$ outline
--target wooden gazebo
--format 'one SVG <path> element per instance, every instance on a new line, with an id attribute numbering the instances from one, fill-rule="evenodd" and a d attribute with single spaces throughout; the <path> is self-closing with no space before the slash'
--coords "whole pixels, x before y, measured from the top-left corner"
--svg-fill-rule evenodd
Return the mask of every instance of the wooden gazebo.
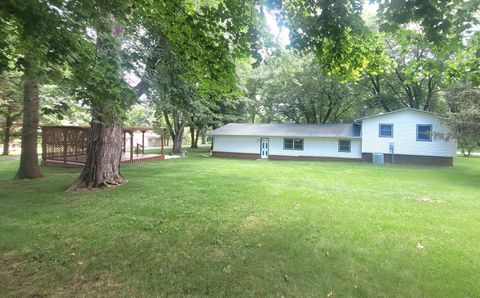
<path id="1" fill-rule="evenodd" d="M 86 163 L 87 149 L 90 133 L 90 126 L 42 126 L 42 164 L 46 165 L 74 167 L 82 166 Z M 145 154 L 144 148 L 145 144 L 145 132 L 155 129 L 151 127 L 125 127 L 123 130 L 123 143 L 121 163 L 124 164 L 153 161 L 165 159 L 164 148 L 164 130 L 160 128 L 161 149 L 160 154 Z M 134 145 L 134 140 L 133 136 L 136 131 L 142 132 L 142 144 L 138 143 Z M 129 151 L 127 150 L 127 133 L 130 137 Z"/>

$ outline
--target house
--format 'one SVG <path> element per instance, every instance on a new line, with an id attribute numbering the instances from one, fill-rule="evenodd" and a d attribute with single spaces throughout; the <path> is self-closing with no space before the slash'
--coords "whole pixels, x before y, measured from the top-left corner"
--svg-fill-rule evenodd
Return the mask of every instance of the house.
<path id="1" fill-rule="evenodd" d="M 321 160 L 341 160 L 364 161 L 371 162 L 374 155 L 383 154 L 384 162 L 444 165 L 453 166 L 453 158 L 456 154 L 456 141 L 443 138 L 439 136 L 448 132 L 448 127 L 443 124 L 438 115 L 430 112 L 409 108 L 403 109 L 358 119 L 351 124 L 246 124 L 230 123 L 209 133 L 213 140 L 212 156 L 258 159 Z"/>

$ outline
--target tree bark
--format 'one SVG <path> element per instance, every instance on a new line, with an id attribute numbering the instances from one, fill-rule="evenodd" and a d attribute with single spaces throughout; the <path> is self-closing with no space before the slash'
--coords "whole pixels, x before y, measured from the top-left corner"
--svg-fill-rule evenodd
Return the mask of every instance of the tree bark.
<path id="1" fill-rule="evenodd" d="M 200 131 L 200 129 L 197 129 L 195 138 L 194 143 L 195 147 L 193 148 L 198 148 L 198 143 Z"/>
<path id="2" fill-rule="evenodd" d="M 201 142 L 202 146 L 204 144 L 206 144 L 206 132 L 207 131 L 203 130 L 200 132 L 201 136 Z"/>
<path id="3" fill-rule="evenodd" d="M 13 120 L 10 114 L 9 113 L 6 117 L 5 127 L 4 132 L 4 142 L 2 155 L 9 155 L 9 146 L 11 134 L 11 130 L 13 125 Z"/>
<path id="4" fill-rule="evenodd" d="M 38 66 L 38 62 L 27 53 L 25 59 L 27 62 L 24 77 L 24 90 L 23 113 L 23 120 L 21 138 L 21 150 L 20 165 L 17 173 L 14 179 L 31 179 L 38 178 L 43 176 L 40 170 L 38 162 L 37 142 L 37 138 L 39 122 L 39 78 L 37 72 Z"/>
<path id="5" fill-rule="evenodd" d="M 174 137 L 173 138 L 173 147 L 171 153 L 175 155 L 180 154 L 183 141 L 184 127 L 183 127 L 178 131 L 176 132 Z"/>
<path id="6" fill-rule="evenodd" d="M 198 148 L 198 131 L 194 128 L 196 127 L 190 126 L 191 143 L 191 147 L 189 148 Z M 196 133 L 197 131 L 197 135 Z"/>
<path id="7" fill-rule="evenodd" d="M 123 131 L 120 123 L 116 121 L 113 125 L 109 125 L 95 119 L 91 124 L 91 129 L 88 147 L 87 148 L 87 158 L 85 166 L 81 174 L 73 184 L 67 191 L 74 191 L 83 188 L 94 188 L 118 185 L 128 182 L 120 175 L 120 164 L 122 153 L 122 139 Z"/>
<path id="8" fill-rule="evenodd" d="M 185 129 L 187 122 L 185 119 L 180 119 L 183 117 L 178 113 L 174 111 L 171 113 L 173 122 L 173 124 L 171 120 L 168 112 L 163 110 L 163 114 L 169 131 L 173 142 L 172 150 L 170 154 L 173 155 L 180 154 L 181 149 L 183 142 L 184 129 Z"/>

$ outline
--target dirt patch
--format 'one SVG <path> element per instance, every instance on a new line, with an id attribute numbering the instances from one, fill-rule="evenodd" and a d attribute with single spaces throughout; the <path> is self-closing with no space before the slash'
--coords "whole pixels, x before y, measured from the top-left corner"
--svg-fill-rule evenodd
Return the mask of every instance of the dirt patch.
<path id="1" fill-rule="evenodd" d="M 9 259 L 7 259 L 3 261 L 3 270 L 1 271 L 5 271 L 7 273 L 11 273 L 15 272 L 24 271 L 27 266 L 28 266 L 28 262 L 26 260 L 22 260 L 13 258 Z"/>
<path id="2" fill-rule="evenodd" d="M 112 277 L 107 274 L 99 275 L 101 274 L 96 274 L 92 276 L 85 276 L 83 272 L 80 272 L 75 275 L 72 280 L 72 288 L 63 288 L 63 290 L 67 296 L 73 295 L 74 296 L 78 294 L 90 296 L 93 295 L 93 296 L 112 297 L 116 297 L 120 293 L 122 288 L 122 284 L 113 279 Z"/>
<path id="3" fill-rule="evenodd" d="M 245 220 L 244 225 L 245 228 L 249 228 L 250 229 L 255 228 L 262 224 L 262 221 L 257 217 L 253 215 L 249 215 Z"/>

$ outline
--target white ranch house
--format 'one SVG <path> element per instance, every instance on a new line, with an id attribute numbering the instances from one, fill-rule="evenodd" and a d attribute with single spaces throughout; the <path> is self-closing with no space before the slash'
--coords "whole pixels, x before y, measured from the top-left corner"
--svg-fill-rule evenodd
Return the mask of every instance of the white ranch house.
<path id="1" fill-rule="evenodd" d="M 209 134 L 213 138 L 212 155 L 217 156 L 257 159 L 342 160 L 363 161 L 372 161 L 373 156 L 383 156 L 385 162 L 420 164 L 453 165 L 453 159 L 456 155 L 457 146 L 455 140 L 442 138 L 437 136 L 448 132 L 448 127 L 441 122 L 439 116 L 430 112 L 409 108 L 376 115 L 355 120 L 353 124 L 248 124 L 230 123 L 213 131 Z"/>

